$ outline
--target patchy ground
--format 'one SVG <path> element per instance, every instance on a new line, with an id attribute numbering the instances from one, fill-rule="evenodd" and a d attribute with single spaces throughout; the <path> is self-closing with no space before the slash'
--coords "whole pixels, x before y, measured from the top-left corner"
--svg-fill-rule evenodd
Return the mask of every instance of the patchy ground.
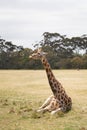
<path id="1" fill-rule="evenodd" d="M 48 83 L 46 75 L 44 70 L 40 71 L 21 70 L 1 70 L 0 73 L 0 130 L 59 130 L 57 129 L 64 130 L 87 130 L 87 70 L 55 70 L 54 73 L 56 77 L 63 85 L 67 92 L 72 98 L 73 102 L 73 106 L 71 111 L 65 114 L 61 113 L 56 114 L 52 116 L 50 113 L 36 113 L 36 111 L 41 104 L 43 103 L 46 98 L 52 94 Z"/>

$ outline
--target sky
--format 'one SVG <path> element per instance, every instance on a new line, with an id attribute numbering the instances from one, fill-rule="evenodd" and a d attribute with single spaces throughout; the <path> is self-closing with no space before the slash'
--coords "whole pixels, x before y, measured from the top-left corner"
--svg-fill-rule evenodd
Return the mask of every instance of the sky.
<path id="1" fill-rule="evenodd" d="M 59 33 L 62 35 L 67 35 L 67 37 L 78 36 L 80 36 L 84 34 L 87 34 L 87 0 L 0 0 L 0 37 L 8 41 L 12 41 L 12 43 L 17 45 L 21 45 L 24 47 L 28 47 L 32 48 L 33 44 L 38 43 L 42 38 L 43 40 L 43 33 L 46 32 L 54 33 L 55 32 Z"/>

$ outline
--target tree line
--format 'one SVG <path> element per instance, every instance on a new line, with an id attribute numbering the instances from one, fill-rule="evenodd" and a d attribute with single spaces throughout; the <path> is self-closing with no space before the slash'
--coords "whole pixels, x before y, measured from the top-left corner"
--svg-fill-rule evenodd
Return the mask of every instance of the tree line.
<path id="1" fill-rule="evenodd" d="M 83 35 L 79 37 L 73 37 L 69 38 L 65 35 L 61 35 L 58 33 L 54 33 L 47 32 L 43 33 L 43 38 L 38 44 L 34 44 L 34 47 L 37 48 L 38 48 L 38 46 L 42 47 L 43 51 L 47 52 L 47 58 L 53 69 L 87 69 L 87 35 Z M 29 59 L 29 55 L 31 54 L 33 50 L 30 48 L 25 48 L 22 46 L 18 46 L 13 44 L 12 42 L 4 40 L 5 39 L 0 38 L 0 69 L 43 69 L 43 67 L 40 61 L 39 60 L 35 60 Z"/>

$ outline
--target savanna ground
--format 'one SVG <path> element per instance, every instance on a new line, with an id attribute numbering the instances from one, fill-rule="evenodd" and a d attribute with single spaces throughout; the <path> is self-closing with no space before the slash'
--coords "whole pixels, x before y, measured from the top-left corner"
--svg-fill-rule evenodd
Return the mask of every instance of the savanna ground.
<path id="1" fill-rule="evenodd" d="M 66 90 L 66 91 L 71 97 L 73 101 L 73 106 L 71 111 L 65 114 L 61 113 L 56 114 L 54 115 L 50 115 L 50 113 L 36 113 L 36 111 L 41 104 L 43 103 L 46 98 L 52 94 L 52 93 L 49 86 L 46 75 L 45 70 L 0 70 L 0 130 L 87 130 L 87 70 L 55 70 L 53 71 L 56 77 L 62 84 Z"/>

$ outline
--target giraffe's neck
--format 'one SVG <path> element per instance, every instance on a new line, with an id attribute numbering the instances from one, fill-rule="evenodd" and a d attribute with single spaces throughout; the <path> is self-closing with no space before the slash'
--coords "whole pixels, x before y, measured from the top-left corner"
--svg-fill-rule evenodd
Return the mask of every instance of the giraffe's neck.
<path id="1" fill-rule="evenodd" d="M 58 88 L 58 85 L 56 89 L 56 86 L 54 85 L 56 82 L 59 83 L 56 79 L 51 69 L 50 65 L 45 57 L 44 56 L 41 60 L 44 67 L 45 68 L 48 79 L 52 92 L 53 90 L 54 96 L 57 92 Z"/>
<path id="2" fill-rule="evenodd" d="M 55 78 L 51 69 L 50 65 L 45 57 L 42 58 L 42 63 L 45 69 L 47 74 L 48 80 L 50 80 L 50 78 L 54 77 Z"/>

